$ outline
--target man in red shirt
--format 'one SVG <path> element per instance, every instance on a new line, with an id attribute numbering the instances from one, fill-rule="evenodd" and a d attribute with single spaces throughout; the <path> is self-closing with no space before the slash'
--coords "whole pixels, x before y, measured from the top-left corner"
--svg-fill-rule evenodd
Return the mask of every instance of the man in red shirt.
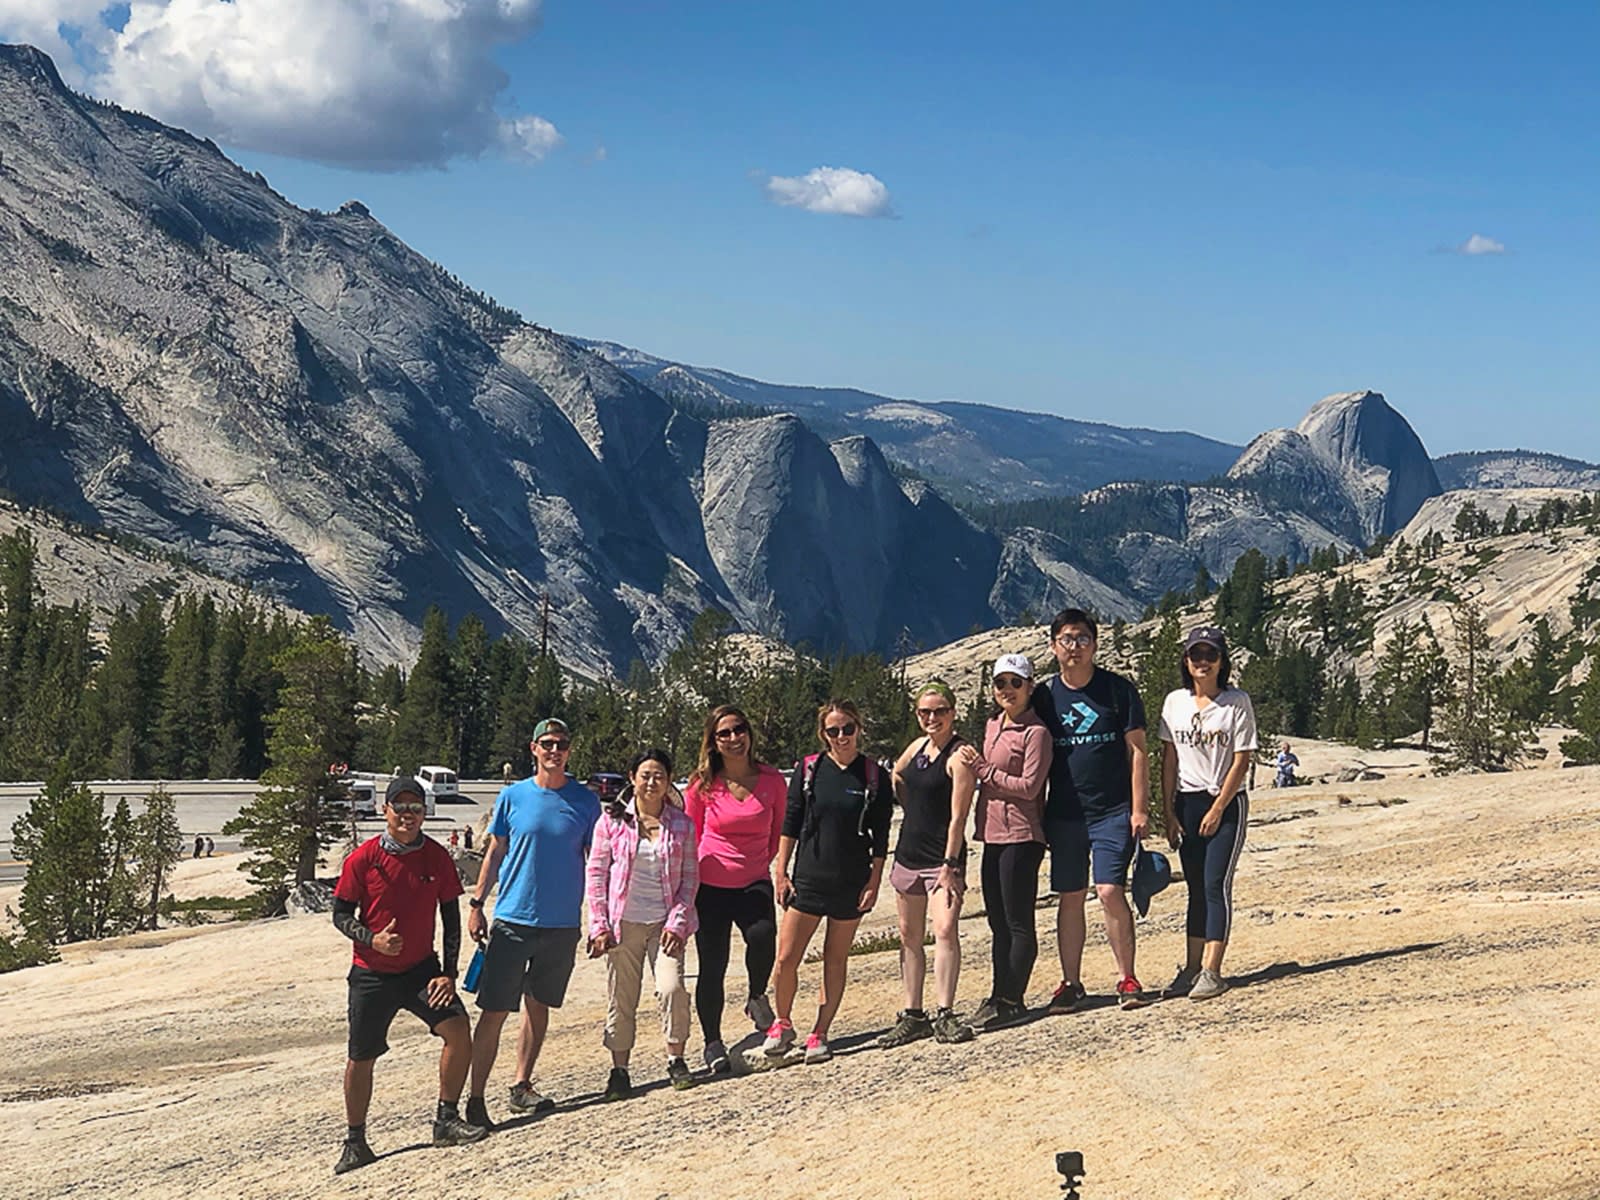
<path id="1" fill-rule="evenodd" d="M 387 786 L 384 832 L 359 846 L 345 861 L 334 895 L 333 924 L 354 943 L 352 967 L 348 976 L 349 1048 L 343 1087 L 349 1132 L 334 1173 L 341 1174 L 373 1162 L 376 1156 L 366 1141 L 365 1123 L 371 1097 L 374 1060 L 387 1051 L 388 1028 L 401 1008 L 416 1014 L 443 1043 L 440 1068 L 440 1097 L 433 1126 L 434 1146 L 460 1145 L 480 1140 L 487 1131 L 461 1121 L 457 1107 L 471 1061 L 470 1021 L 455 988 L 461 933 L 458 899 L 463 890 L 449 852 L 421 832 L 426 805 L 421 786 L 414 778 L 398 776 Z M 443 932 L 443 959 L 434 952 L 434 912 L 437 907 Z"/>

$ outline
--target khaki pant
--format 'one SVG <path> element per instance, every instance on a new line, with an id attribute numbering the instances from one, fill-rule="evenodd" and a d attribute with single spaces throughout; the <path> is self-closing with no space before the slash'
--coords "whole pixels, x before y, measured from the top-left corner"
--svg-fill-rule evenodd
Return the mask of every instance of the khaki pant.
<path id="1" fill-rule="evenodd" d="M 664 1038 L 667 1042 L 680 1044 L 686 1041 L 689 1030 L 689 997 L 684 981 L 684 950 L 675 955 L 659 954 L 662 923 L 640 924 L 624 921 L 620 923 L 620 943 L 608 952 L 608 1006 L 604 1043 L 612 1051 L 632 1051 L 636 1036 L 636 1017 L 642 986 L 644 964 L 647 958 L 654 976 Z"/>

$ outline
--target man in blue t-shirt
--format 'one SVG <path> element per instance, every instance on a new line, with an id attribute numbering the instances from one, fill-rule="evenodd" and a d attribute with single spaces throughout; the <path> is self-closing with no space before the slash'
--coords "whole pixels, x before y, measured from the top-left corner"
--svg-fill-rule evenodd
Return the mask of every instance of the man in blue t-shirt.
<path id="1" fill-rule="evenodd" d="M 1054 745 L 1044 823 L 1051 854 L 1051 888 L 1059 894 L 1057 941 L 1063 976 L 1049 1006 L 1052 1012 L 1073 1012 L 1086 998 L 1080 970 L 1086 935 L 1084 907 L 1091 873 L 1105 921 L 1108 938 L 1119 973 L 1117 996 L 1121 1008 L 1138 1008 L 1147 1002 L 1135 973 L 1135 922 L 1124 891 L 1135 846 L 1149 828 L 1149 770 L 1146 749 L 1146 718 L 1140 695 L 1130 679 L 1096 666 L 1097 627 L 1093 618 L 1078 608 L 1058 612 L 1051 625 L 1051 647 L 1061 672 L 1035 688 L 1033 705 L 1052 733 Z"/>
<path id="2" fill-rule="evenodd" d="M 497 1055 L 504 1020 L 521 1003 L 523 1011 L 517 1057 L 517 1078 L 510 1090 L 509 1105 L 516 1112 L 542 1113 L 555 1105 L 532 1087 L 531 1076 L 548 1027 L 549 1010 L 562 1005 L 579 943 L 585 864 L 592 832 L 601 812 L 598 798 L 565 771 L 572 741 L 569 726 L 552 717 L 536 724 L 530 745 L 536 770 L 533 777 L 503 788 L 496 801 L 479 878 L 469 897 L 468 935 L 486 947 L 476 996 L 481 1012 L 474 1035 L 467 1122 L 492 1129 L 483 1094 Z M 499 889 L 491 930 L 482 906 L 498 879 Z"/>

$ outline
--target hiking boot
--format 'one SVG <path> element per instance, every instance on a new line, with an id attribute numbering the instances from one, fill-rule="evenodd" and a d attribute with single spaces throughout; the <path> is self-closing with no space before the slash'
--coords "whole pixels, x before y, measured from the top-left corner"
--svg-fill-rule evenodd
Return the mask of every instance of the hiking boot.
<path id="1" fill-rule="evenodd" d="M 744 1012 L 752 1021 L 755 1029 L 759 1032 L 765 1032 L 776 1022 L 777 1018 L 766 994 L 762 994 L 749 997 L 744 1007 Z"/>
<path id="2" fill-rule="evenodd" d="M 541 1114 L 553 1110 L 556 1106 L 555 1101 L 537 1092 L 529 1081 L 521 1081 L 512 1085 L 509 1094 L 508 1104 L 515 1111 L 521 1113 Z"/>
<path id="3" fill-rule="evenodd" d="M 1190 1000 L 1197 1001 L 1214 998 L 1223 994 L 1230 987 L 1217 972 L 1202 969 L 1188 993 Z"/>
<path id="4" fill-rule="evenodd" d="M 1164 988 L 1162 993 L 1163 997 L 1176 997 L 1188 995 L 1195 983 L 1200 973 L 1200 969 L 1186 966 L 1180 966 L 1177 971 L 1171 983 Z"/>
<path id="5" fill-rule="evenodd" d="M 377 1157 L 365 1140 L 345 1140 L 340 1158 L 334 1168 L 335 1174 L 343 1174 L 375 1162 Z"/>
<path id="6" fill-rule="evenodd" d="M 804 1047 L 804 1060 L 808 1064 L 827 1062 L 833 1057 L 826 1038 L 814 1031 L 808 1035 Z"/>
<path id="7" fill-rule="evenodd" d="M 670 1084 L 676 1090 L 686 1090 L 694 1085 L 693 1074 L 682 1056 L 669 1056 L 667 1063 L 667 1073 Z"/>
<path id="8" fill-rule="evenodd" d="M 762 1047 L 763 1052 L 770 1057 L 781 1057 L 792 1047 L 796 1039 L 796 1034 L 791 1022 L 777 1018 L 767 1030 L 766 1037 Z"/>
<path id="9" fill-rule="evenodd" d="M 610 1071 L 604 1093 L 604 1100 L 609 1101 L 619 1101 L 631 1098 L 633 1091 L 628 1069 L 624 1067 L 613 1067 Z"/>
<path id="10" fill-rule="evenodd" d="M 1118 1005 L 1121 1009 L 1129 1010 L 1143 1007 L 1151 1003 L 1138 980 L 1131 976 L 1119 981 L 1116 989 Z"/>
<path id="11" fill-rule="evenodd" d="M 930 1036 L 933 1032 L 933 1024 L 921 1009 L 907 1009 L 898 1013 L 896 1025 L 878 1038 L 876 1043 L 879 1048 L 891 1048 L 907 1044 Z"/>
<path id="12" fill-rule="evenodd" d="M 467 1099 L 464 1121 L 471 1125 L 484 1130 L 486 1133 L 494 1130 L 496 1126 L 487 1114 L 485 1102 L 483 1096 L 474 1096 Z"/>
<path id="13" fill-rule="evenodd" d="M 981 1024 L 983 1028 L 992 1030 L 1015 1024 L 1026 1016 L 1028 1010 L 1025 1004 L 1000 998 L 993 1000 L 994 1009 L 993 1014 Z M 974 1024 L 979 1024 L 975 1019 Z"/>
<path id="14" fill-rule="evenodd" d="M 707 1043 L 704 1049 L 704 1060 L 712 1075 L 722 1075 L 731 1073 L 731 1065 L 724 1042 L 719 1040 Z"/>
<path id="15" fill-rule="evenodd" d="M 477 1142 L 486 1137 L 490 1130 L 464 1120 L 457 1116 L 448 1116 L 434 1119 L 432 1133 L 434 1147 L 441 1147 L 465 1145 Z"/>
<path id="16" fill-rule="evenodd" d="M 1081 982 L 1071 982 L 1063 981 L 1054 992 L 1047 1008 L 1048 1013 L 1059 1015 L 1077 1011 L 1086 999 L 1086 990 Z"/>
<path id="17" fill-rule="evenodd" d="M 934 1039 L 941 1043 L 963 1043 L 972 1040 L 976 1035 L 974 1028 L 959 1017 L 952 1008 L 944 1007 L 936 1010 L 931 1022 Z"/>

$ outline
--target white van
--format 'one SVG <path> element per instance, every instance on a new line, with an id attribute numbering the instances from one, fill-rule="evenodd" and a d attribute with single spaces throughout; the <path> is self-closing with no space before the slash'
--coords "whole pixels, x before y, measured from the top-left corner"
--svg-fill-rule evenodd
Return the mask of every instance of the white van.
<path id="1" fill-rule="evenodd" d="M 416 777 L 421 784 L 428 804 L 427 815 L 431 816 L 435 815 L 435 805 L 440 802 L 450 803 L 458 801 L 460 797 L 457 777 L 454 771 L 448 767 L 435 765 L 424 765 L 419 768 Z"/>

